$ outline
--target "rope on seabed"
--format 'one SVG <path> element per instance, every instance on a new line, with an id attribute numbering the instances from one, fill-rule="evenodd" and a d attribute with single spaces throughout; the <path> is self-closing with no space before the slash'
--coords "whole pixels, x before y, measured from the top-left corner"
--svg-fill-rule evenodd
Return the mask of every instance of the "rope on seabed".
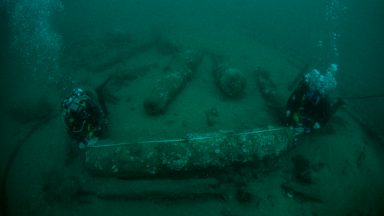
<path id="1" fill-rule="evenodd" d="M 155 140 L 142 141 L 134 142 L 130 142 L 114 143 L 110 144 L 94 145 L 87 146 L 87 148 L 94 148 L 111 147 L 128 145 L 139 144 L 160 143 L 165 143 L 174 142 L 172 143 L 190 141 L 203 140 L 215 138 L 213 136 L 193 137 L 193 134 L 189 134 L 192 136 L 187 135 L 187 137 L 185 138 L 175 139 Z M 224 131 L 220 131 L 220 133 L 227 134 L 231 135 L 229 136 L 237 136 L 244 135 L 261 133 L 268 132 L 284 130 L 288 129 L 283 127 L 282 127 L 280 128 L 275 128 L 262 130 L 254 131 L 243 132 L 231 134 L 233 132 L 232 130 Z"/>

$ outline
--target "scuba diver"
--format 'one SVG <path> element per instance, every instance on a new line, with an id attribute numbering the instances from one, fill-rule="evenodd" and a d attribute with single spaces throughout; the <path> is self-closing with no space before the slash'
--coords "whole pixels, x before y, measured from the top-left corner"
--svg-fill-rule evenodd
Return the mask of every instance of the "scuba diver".
<path id="1" fill-rule="evenodd" d="M 313 69 L 305 75 L 289 98 L 286 107 L 286 121 L 287 125 L 294 128 L 299 134 L 304 133 L 309 133 L 324 126 L 328 122 L 330 118 L 343 103 L 341 99 L 338 99 L 336 103 L 332 103 L 328 93 L 335 88 L 336 84 L 335 74 L 338 69 L 336 64 L 331 64 L 326 71 L 325 74 L 321 74 L 317 69 Z"/>
<path id="2" fill-rule="evenodd" d="M 75 88 L 72 92 L 72 94 L 66 98 L 64 100 L 62 104 L 64 120 L 67 128 L 67 131 L 70 136 L 79 146 L 81 148 L 95 144 L 98 140 L 99 136 L 103 133 L 106 128 L 107 122 L 104 113 L 93 99 L 89 95 L 89 94 L 80 88 Z"/>

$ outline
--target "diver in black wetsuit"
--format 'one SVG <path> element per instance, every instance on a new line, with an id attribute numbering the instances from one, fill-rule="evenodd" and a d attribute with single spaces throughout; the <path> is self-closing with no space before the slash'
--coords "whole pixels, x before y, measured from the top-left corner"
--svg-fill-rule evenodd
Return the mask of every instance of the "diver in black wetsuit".
<path id="1" fill-rule="evenodd" d="M 86 92 L 79 88 L 73 90 L 71 95 L 64 100 L 62 104 L 64 120 L 67 128 L 67 131 L 72 139 L 77 143 L 78 143 L 80 148 L 83 148 L 95 144 L 98 140 L 99 137 L 106 128 L 106 119 L 104 113 L 93 99 Z"/>
<path id="2" fill-rule="evenodd" d="M 287 125 L 296 129 L 298 133 L 308 133 L 320 128 L 327 123 L 332 115 L 342 103 L 340 99 L 336 103 L 332 103 L 328 93 L 336 87 L 336 82 L 334 75 L 337 71 L 337 65 L 332 64 L 327 70 L 325 74 L 320 74 L 320 72 L 315 69 L 307 73 L 304 78 L 299 84 L 289 98 L 286 107 L 286 123 Z"/>
<path id="3" fill-rule="evenodd" d="M 287 124 L 295 128 L 302 128 L 305 132 L 309 132 L 313 129 L 317 129 L 319 128 L 328 121 L 331 115 L 331 106 L 330 101 L 328 95 L 321 95 L 318 91 L 314 90 L 310 90 L 308 84 L 302 81 L 289 98 L 286 106 L 286 110 Z"/>

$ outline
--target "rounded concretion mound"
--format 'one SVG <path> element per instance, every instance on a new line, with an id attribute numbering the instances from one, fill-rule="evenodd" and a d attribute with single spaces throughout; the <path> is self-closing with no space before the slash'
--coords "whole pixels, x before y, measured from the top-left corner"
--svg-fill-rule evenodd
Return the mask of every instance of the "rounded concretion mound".
<path id="1" fill-rule="evenodd" d="M 226 96 L 233 98 L 238 98 L 243 96 L 246 85 L 246 80 L 244 76 L 241 72 L 241 71 L 235 68 L 227 68 L 222 72 L 220 77 L 219 80 L 219 84 L 221 89 Z"/>

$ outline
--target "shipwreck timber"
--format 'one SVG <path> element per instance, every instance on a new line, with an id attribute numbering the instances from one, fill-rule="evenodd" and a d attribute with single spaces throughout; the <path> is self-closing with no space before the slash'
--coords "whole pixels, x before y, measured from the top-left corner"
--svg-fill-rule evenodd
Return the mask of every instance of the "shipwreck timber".
<path id="1" fill-rule="evenodd" d="M 160 140 L 130 143 L 111 143 L 95 145 L 86 149 L 85 156 L 85 163 L 87 170 L 96 175 L 107 176 L 130 179 L 178 176 L 188 173 L 203 173 L 212 170 L 216 171 L 220 170 L 224 170 L 235 164 L 243 164 L 255 162 L 279 156 L 290 148 L 293 144 L 295 139 L 294 132 L 290 128 L 280 127 L 281 128 L 261 129 L 257 129 L 238 132 L 230 131 L 225 131 L 203 134 L 189 134 L 184 138 L 178 139 Z"/>

